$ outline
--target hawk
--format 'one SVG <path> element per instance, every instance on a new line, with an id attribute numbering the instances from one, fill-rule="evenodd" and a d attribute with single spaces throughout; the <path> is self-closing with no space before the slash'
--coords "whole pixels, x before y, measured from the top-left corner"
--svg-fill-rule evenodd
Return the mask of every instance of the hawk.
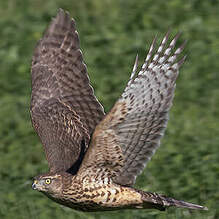
<path id="1" fill-rule="evenodd" d="M 52 20 L 43 37 L 38 43 L 35 49 L 32 61 L 32 83 L 31 112 L 32 124 L 43 145 L 49 165 L 49 173 L 42 174 L 34 178 L 32 188 L 41 192 L 56 202 L 77 210 L 88 211 L 101 211 L 123 209 L 145 209 L 152 208 L 164 211 L 167 207 L 173 206 L 183 208 L 207 210 L 206 207 L 177 200 L 155 193 L 138 190 L 133 187 L 138 176 L 159 146 L 160 140 L 167 125 L 168 115 L 173 99 L 176 79 L 180 68 L 184 61 L 185 57 L 178 59 L 185 44 L 174 50 L 179 34 L 168 44 L 169 31 L 165 36 L 155 53 L 155 39 L 154 39 L 141 70 L 137 73 L 138 56 L 137 56 L 131 76 L 124 91 L 109 113 L 105 115 L 103 108 L 95 96 L 89 80 L 86 66 L 83 61 L 82 53 L 79 46 L 79 39 L 74 20 L 70 18 L 69 13 L 60 9 L 56 17 Z"/>

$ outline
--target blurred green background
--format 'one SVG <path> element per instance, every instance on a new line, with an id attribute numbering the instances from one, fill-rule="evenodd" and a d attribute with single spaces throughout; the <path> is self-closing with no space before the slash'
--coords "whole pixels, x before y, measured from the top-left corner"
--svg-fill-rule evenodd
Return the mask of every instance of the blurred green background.
<path id="1" fill-rule="evenodd" d="M 52 218 L 67 219 L 81 218 L 98 219 L 112 218 L 116 219 L 149 218 L 147 219 L 179 218 L 208 219 L 219 218 L 219 71 L 219 2 L 215 0 L 156 0 L 80 0 L 0 0 L 0 166 L 0 218 L 17 218 L 48 219 Z M 155 35 L 161 40 L 168 28 L 172 28 L 172 36 L 179 30 L 183 32 L 179 44 L 187 38 L 188 42 L 185 51 L 187 59 L 178 78 L 175 99 L 165 137 L 162 141 L 162 145 L 137 181 L 136 187 L 147 190 L 159 192 L 176 198 L 204 205 L 209 208 L 209 212 L 193 211 L 182 209 L 169 209 L 165 212 L 161 212 L 149 210 L 124 211 L 95 213 L 82 213 L 58 205 L 39 193 L 31 189 L 32 177 L 47 170 L 47 163 L 39 140 L 31 126 L 29 110 L 31 89 L 30 84 L 30 69 L 32 52 L 47 25 L 60 7 L 70 12 L 71 16 L 75 18 L 80 38 L 81 46 L 88 69 L 92 84 L 99 99 L 108 111 L 124 89 L 132 68 L 136 54 L 138 52 L 142 64 L 150 43 Z"/>

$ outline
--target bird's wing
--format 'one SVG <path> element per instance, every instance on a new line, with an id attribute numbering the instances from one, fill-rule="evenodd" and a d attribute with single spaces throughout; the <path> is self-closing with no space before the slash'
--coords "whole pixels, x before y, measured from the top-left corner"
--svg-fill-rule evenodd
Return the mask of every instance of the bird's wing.
<path id="1" fill-rule="evenodd" d="M 159 146 L 160 140 L 167 125 L 168 117 L 168 113 L 172 104 L 174 94 L 175 84 L 179 69 L 185 58 L 177 60 L 178 55 L 183 51 L 184 44 L 174 51 L 174 47 L 179 36 L 178 33 L 169 45 L 167 42 L 169 33 L 167 33 L 156 52 L 154 52 L 155 42 L 155 38 L 151 46 L 148 54 L 140 72 L 136 76 L 135 72 L 137 68 L 137 58 L 128 84 L 123 93 L 112 109 L 101 122 L 97 126 L 93 135 L 91 143 L 80 168 L 80 173 L 91 167 L 100 170 L 101 168 L 108 172 L 114 176 L 114 182 L 123 185 L 133 185 L 137 176 L 141 173 L 146 164 L 151 158 L 154 153 Z"/>
<path id="2" fill-rule="evenodd" d="M 79 47 L 79 39 L 74 20 L 70 18 L 68 13 L 60 9 L 56 18 L 52 20 L 42 39 L 38 42 L 33 56 L 32 65 L 32 88 L 31 109 L 32 123 L 43 144 L 51 172 L 68 170 L 74 172 L 78 165 L 83 154 L 87 149 L 90 137 L 96 126 L 104 116 L 104 112 L 103 108 L 96 98 L 92 89 L 87 72 L 86 66 L 83 61 L 82 53 Z"/>

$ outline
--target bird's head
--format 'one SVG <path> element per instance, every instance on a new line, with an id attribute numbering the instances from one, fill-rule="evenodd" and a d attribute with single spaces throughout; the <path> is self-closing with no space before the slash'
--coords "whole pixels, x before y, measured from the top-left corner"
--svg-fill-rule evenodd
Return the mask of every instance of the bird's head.
<path id="1" fill-rule="evenodd" d="M 58 174 L 53 174 L 55 175 L 49 174 L 43 174 L 36 177 L 34 177 L 34 182 L 33 180 L 32 188 L 41 192 L 52 195 L 57 195 L 61 193 L 62 189 L 62 176 Z"/>

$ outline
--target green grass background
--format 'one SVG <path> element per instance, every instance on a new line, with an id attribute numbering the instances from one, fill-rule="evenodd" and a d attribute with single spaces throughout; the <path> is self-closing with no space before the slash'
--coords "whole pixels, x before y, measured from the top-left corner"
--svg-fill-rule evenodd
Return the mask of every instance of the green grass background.
<path id="1" fill-rule="evenodd" d="M 78 218 L 99 219 L 111 218 L 118 219 L 126 218 L 171 219 L 177 218 L 208 219 L 219 218 L 219 70 L 219 1 L 213 0 L 106 0 L 0 0 L 0 218 L 43 219 L 57 218 L 62 219 Z M 179 30 L 183 32 L 178 44 L 188 40 L 185 52 L 188 58 L 181 70 L 177 83 L 176 93 L 167 130 L 161 146 L 143 173 L 138 179 L 136 187 L 147 190 L 159 192 L 183 200 L 205 205 L 209 208 L 209 212 L 191 211 L 183 209 L 169 209 L 165 212 L 150 210 L 123 211 L 98 213 L 83 213 L 59 206 L 31 188 L 32 177 L 47 170 L 47 163 L 39 140 L 31 126 L 29 110 L 31 89 L 30 84 L 30 68 L 32 52 L 37 42 L 51 19 L 60 7 L 70 12 L 71 16 L 75 18 L 80 38 L 81 46 L 95 93 L 105 107 L 106 111 L 110 109 L 123 90 L 129 77 L 136 53 L 140 55 L 140 64 L 142 64 L 150 43 L 155 35 L 161 40 L 168 28 L 172 28 L 172 36 Z"/>

